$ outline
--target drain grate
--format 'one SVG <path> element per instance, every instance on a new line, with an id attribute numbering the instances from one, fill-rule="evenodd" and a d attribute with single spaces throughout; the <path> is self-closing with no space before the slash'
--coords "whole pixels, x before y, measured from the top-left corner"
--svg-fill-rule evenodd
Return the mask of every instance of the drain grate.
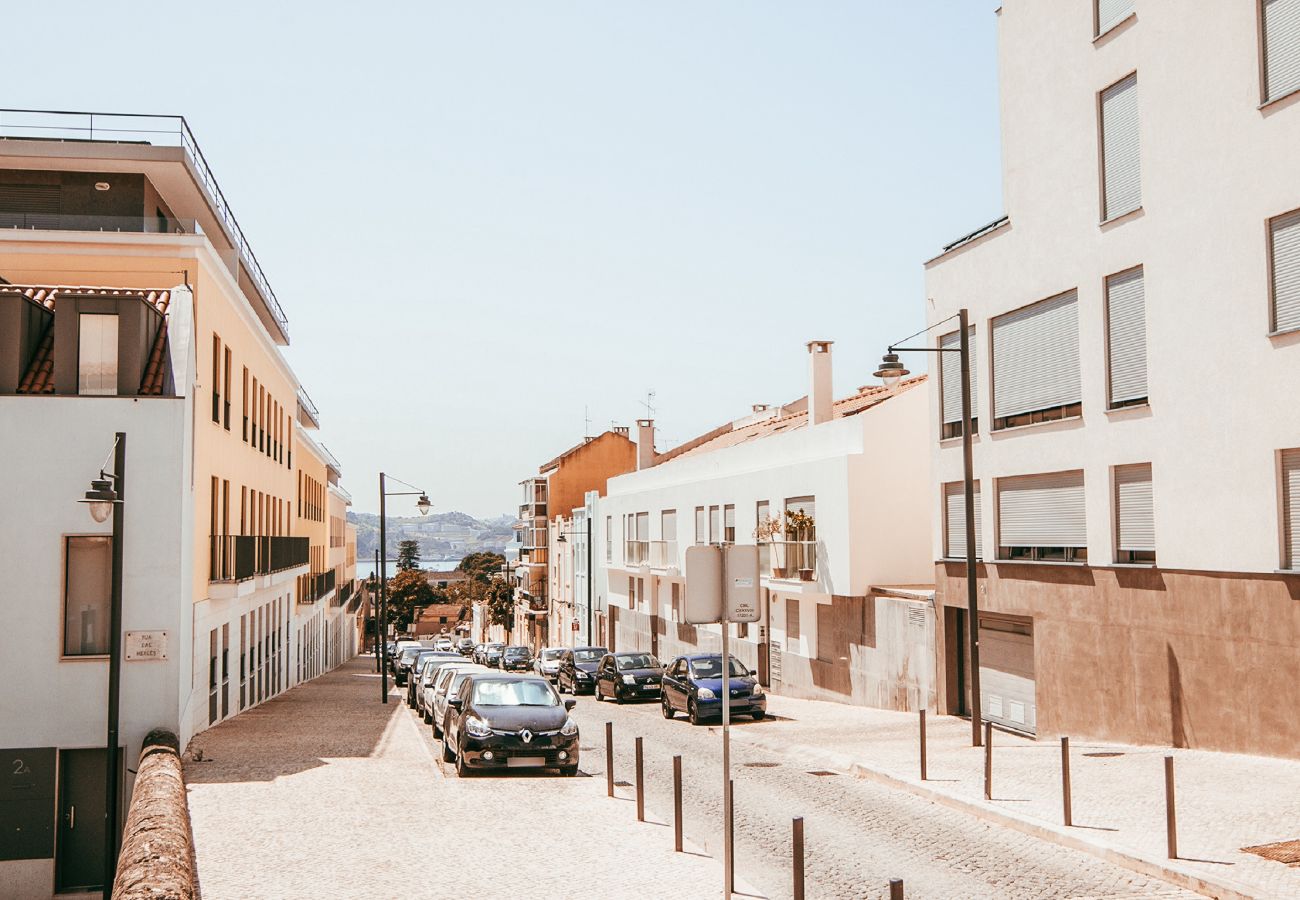
<path id="1" fill-rule="evenodd" d="M 838 774 L 838 773 L 826 770 L 813 770 L 808 772 L 808 774 L 821 777 L 828 776 L 833 776 Z"/>
<path id="2" fill-rule="evenodd" d="M 1092 758 L 1111 758 L 1120 757 L 1124 755 L 1122 752 L 1114 751 L 1098 751 L 1094 752 L 1086 752 L 1082 754 L 1082 756 Z"/>
<path id="3" fill-rule="evenodd" d="M 1292 867 L 1300 867 L 1300 839 L 1241 848 L 1243 852 L 1252 853 L 1266 859 L 1282 863 Z"/>
<path id="4" fill-rule="evenodd" d="M 765 762 L 758 761 L 754 762 L 748 762 L 743 764 L 744 767 L 763 768 L 770 768 L 779 766 L 781 764 L 774 762 Z"/>

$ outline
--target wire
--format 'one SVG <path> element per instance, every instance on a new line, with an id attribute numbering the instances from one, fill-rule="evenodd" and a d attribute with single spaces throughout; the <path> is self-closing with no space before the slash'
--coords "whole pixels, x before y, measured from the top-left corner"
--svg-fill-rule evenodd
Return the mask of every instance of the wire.
<path id="1" fill-rule="evenodd" d="M 960 318 L 960 312 L 938 322 L 936 322 L 929 326 L 915 333 L 897 341 L 893 342 L 889 345 L 891 353 L 893 348 L 913 338 L 926 333 L 936 327 L 954 319 Z"/>

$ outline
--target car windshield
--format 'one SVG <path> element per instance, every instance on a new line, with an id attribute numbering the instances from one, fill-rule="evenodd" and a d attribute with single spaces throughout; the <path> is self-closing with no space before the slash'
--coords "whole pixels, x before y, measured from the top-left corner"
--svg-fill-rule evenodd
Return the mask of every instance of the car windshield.
<path id="1" fill-rule="evenodd" d="M 635 653 L 637 654 L 620 655 L 615 657 L 616 662 L 618 669 L 623 670 L 654 668 L 658 668 L 660 664 L 656 658 L 649 654 L 645 653 Z"/>
<path id="2" fill-rule="evenodd" d="M 696 678 L 720 678 L 722 674 L 721 657 L 713 657 L 699 658 L 691 661 L 692 672 Z M 730 677 L 743 677 L 748 675 L 748 670 L 733 657 L 730 660 Z"/>
<path id="3" fill-rule="evenodd" d="M 456 671 L 451 680 L 443 691 L 445 694 L 452 695 L 457 692 L 460 686 L 466 678 L 473 674 L 473 670 L 465 670 L 463 671 Z"/>
<path id="4" fill-rule="evenodd" d="M 606 651 L 602 648 L 575 650 L 574 655 L 575 661 L 584 662 L 596 661 L 605 655 Z"/>
<path id="5" fill-rule="evenodd" d="M 399 661 L 404 663 L 408 663 L 414 660 L 418 654 L 418 649 L 408 649 L 403 651 Z"/>
<path id="6" fill-rule="evenodd" d="M 485 645 L 485 650 L 491 652 L 499 652 L 503 649 L 504 645 L 498 643 L 494 643 Z"/>
<path id="7" fill-rule="evenodd" d="M 556 649 L 547 649 L 542 652 L 542 659 L 546 661 L 551 661 L 559 659 L 563 655 L 564 651 L 561 647 Z"/>
<path id="8" fill-rule="evenodd" d="M 505 650 L 505 655 L 512 657 L 527 657 L 529 653 L 528 649 L 523 647 L 510 647 Z"/>
<path id="9" fill-rule="evenodd" d="M 530 681 L 485 681 L 474 684 L 473 701 L 474 706 L 524 706 L 553 707 L 559 704 L 558 697 L 548 683 L 540 680 Z"/>

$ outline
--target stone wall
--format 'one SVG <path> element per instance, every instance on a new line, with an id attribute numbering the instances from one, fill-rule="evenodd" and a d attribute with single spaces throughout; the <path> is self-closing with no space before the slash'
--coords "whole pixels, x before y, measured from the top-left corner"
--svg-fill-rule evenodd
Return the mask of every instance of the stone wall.
<path id="1" fill-rule="evenodd" d="M 199 891 L 187 797 L 176 734 L 163 729 L 154 729 L 144 741 L 112 892 L 113 900 L 198 900 Z"/>

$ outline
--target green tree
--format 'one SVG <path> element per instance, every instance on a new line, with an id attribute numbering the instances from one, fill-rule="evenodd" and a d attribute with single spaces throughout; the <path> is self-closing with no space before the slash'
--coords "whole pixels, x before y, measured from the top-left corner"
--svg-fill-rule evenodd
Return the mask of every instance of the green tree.
<path id="1" fill-rule="evenodd" d="M 464 557 L 459 564 L 459 568 L 473 579 L 485 584 L 500 572 L 500 568 L 506 561 L 503 555 L 492 552 L 475 552 Z"/>
<path id="2" fill-rule="evenodd" d="M 514 626 L 514 602 L 513 591 L 508 583 L 500 579 L 496 579 L 486 586 L 485 595 L 490 623 L 502 626 L 509 630 Z"/>
<path id="3" fill-rule="evenodd" d="M 416 610 L 434 602 L 435 597 L 433 589 L 429 584 L 424 573 L 418 569 L 404 569 L 388 580 L 387 605 L 387 616 L 388 622 L 395 625 L 399 631 L 407 629 L 415 618 Z"/>
<path id="4" fill-rule="evenodd" d="M 401 540 L 399 544 L 397 561 L 396 565 L 399 571 L 407 571 L 420 569 L 420 560 L 419 545 L 417 540 Z"/>

